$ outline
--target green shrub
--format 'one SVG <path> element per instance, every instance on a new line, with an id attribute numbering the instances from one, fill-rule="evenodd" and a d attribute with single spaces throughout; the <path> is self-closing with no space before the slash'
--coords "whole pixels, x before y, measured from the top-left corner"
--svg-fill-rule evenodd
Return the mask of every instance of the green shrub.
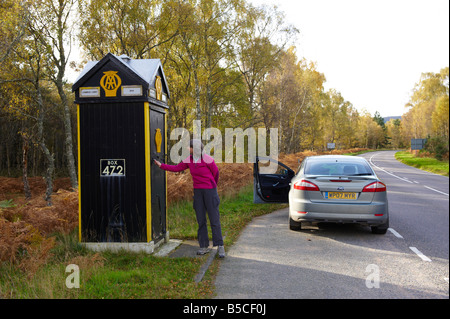
<path id="1" fill-rule="evenodd" d="M 429 152 L 432 153 L 437 160 L 442 161 L 444 157 L 445 154 L 449 152 L 449 145 L 448 140 L 442 137 L 430 137 L 432 138 L 428 138 L 424 149 Z"/>

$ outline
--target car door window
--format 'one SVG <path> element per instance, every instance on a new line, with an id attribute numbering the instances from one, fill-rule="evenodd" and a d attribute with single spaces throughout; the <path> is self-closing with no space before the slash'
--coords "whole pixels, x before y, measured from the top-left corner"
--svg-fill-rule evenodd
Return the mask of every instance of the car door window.
<path id="1" fill-rule="evenodd" d="M 288 195 L 290 187 L 290 182 L 295 173 L 287 166 L 275 160 L 266 158 L 258 158 L 254 166 L 254 170 L 255 196 L 258 196 L 263 202 L 279 202 L 284 203 L 288 201 Z"/>
<path id="2" fill-rule="evenodd" d="M 258 162 L 258 174 L 263 175 L 277 175 L 288 176 L 292 175 L 292 170 L 283 164 L 278 162 L 261 159 Z M 276 165 L 276 169 L 273 168 L 273 165 Z"/>

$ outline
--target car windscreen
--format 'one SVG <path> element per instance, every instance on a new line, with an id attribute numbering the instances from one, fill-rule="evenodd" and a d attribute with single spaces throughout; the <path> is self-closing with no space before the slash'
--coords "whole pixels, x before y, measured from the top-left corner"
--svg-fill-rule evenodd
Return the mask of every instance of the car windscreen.
<path id="1" fill-rule="evenodd" d="M 373 171 L 367 163 L 361 162 L 341 161 L 331 160 L 329 161 L 313 161 L 306 163 L 305 170 L 305 174 L 308 175 L 336 176 L 358 176 L 373 175 Z"/>

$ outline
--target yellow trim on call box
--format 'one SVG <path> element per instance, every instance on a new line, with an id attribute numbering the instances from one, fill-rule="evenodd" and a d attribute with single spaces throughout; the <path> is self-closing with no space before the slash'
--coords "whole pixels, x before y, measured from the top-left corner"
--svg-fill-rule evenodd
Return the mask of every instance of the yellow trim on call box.
<path id="1" fill-rule="evenodd" d="M 80 135 L 80 106 L 81 105 L 77 104 L 77 134 L 78 154 L 78 198 L 79 214 L 78 219 L 79 217 L 79 242 L 81 242 L 82 238 L 81 217 L 81 155 L 80 144 L 81 146 Z"/>
<path id="2" fill-rule="evenodd" d="M 151 204 L 151 162 L 150 139 L 150 107 L 148 102 L 144 102 L 144 123 L 145 131 L 144 129 L 145 139 L 145 171 L 146 193 L 146 215 L 147 237 L 147 242 L 152 241 L 152 227 Z"/>

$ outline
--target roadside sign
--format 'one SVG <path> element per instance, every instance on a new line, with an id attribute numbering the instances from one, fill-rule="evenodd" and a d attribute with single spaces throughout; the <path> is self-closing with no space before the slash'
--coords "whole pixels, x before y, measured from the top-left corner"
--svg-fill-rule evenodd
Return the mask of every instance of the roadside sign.
<path id="1" fill-rule="evenodd" d="M 420 150 L 424 148 L 426 143 L 427 139 L 411 139 L 411 150 Z"/>

